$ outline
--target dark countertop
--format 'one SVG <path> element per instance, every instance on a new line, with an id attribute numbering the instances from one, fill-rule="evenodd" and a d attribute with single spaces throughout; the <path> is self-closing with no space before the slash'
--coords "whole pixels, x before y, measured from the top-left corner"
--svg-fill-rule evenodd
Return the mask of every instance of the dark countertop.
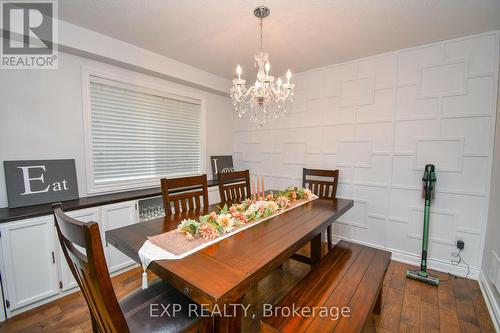
<path id="1" fill-rule="evenodd" d="M 140 199 L 157 196 L 161 196 L 161 187 L 153 188 L 116 193 L 84 197 L 74 200 L 61 202 L 65 211 L 69 211 L 93 207 L 121 202 Z M 52 214 L 51 204 L 41 204 L 37 205 L 14 208 L 0 208 L 0 223 L 2 223 Z M 218 180 L 207 180 L 208 187 L 218 186 Z M 172 191 L 172 193 L 183 191 L 187 189 L 177 189 Z"/>

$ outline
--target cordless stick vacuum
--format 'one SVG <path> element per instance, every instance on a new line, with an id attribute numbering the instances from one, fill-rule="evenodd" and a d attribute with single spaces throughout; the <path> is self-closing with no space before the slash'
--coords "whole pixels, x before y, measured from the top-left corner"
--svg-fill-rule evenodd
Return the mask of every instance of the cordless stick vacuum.
<path id="1" fill-rule="evenodd" d="M 406 276 L 409 278 L 421 281 L 436 286 L 440 283 L 438 278 L 430 275 L 427 271 L 428 240 L 431 196 L 436 181 L 435 168 L 433 164 L 426 164 L 424 174 L 422 179 L 423 185 L 423 190 L 425 197 L 424 219 L 423 228 L 422 253 L 420 270 L 416 271 L 412 270 L 407 270 Z"/>

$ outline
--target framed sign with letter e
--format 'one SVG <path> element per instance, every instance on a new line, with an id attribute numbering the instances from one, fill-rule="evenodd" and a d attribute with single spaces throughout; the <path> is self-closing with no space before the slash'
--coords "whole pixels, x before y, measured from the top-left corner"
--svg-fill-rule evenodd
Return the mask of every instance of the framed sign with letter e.
<path id="1" fill-rule="evenodd" d="M 219 156 L 211 156 L 211 162 L 213 175 L 213 179 L 218 179 L 217 175 L 220 173 L 232 172 L 234 171 L 233 160 L 231 155 L 223 155 Z"/>
<path id="2" fill-rule="evenodd" d="M 45 203 L 50 203 L 78 199 L 78 190 L 75 165 L 75 159 L 65 159 L 63 160 L 37 160 L 15 161 L 4 161 L 4 166 L 9 208 L 21 207 Z"/>

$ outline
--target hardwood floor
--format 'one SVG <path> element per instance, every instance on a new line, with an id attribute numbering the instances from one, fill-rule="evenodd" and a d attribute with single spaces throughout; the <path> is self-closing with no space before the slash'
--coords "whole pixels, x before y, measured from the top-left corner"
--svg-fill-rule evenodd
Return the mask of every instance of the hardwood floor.
<path id="1" fill-rule="evenodd" d="M 376 331 L 385 333 L 390 332 L 494 332 L 494 328 L 477 282 L 439 273 L 435 273 L 443 280 L 438 288 L 405 278 L 407 265 L 392 261 L 384 282 L 384 296 L 381 316 L 375 316 Z M 87 307 L 81 294 L 78 292 L 14 317 L 0 324 L 0 332 L 92 332 Z M 248 292 L 244 299 L 244 304 L 251 304 L 249 317 L 243 319 L 243 332 L 259 332 L 259 320 L 263 303 L 274 303 L 286 294 L 291 287 L 307 273 L 309 266 L 290 260 L 266 277 L 256 286 Z M 113 284 L 118 298 L 123 297 L 141 285 L 141 273 L 139 269 L 135 269 L 113 278 Z"/>

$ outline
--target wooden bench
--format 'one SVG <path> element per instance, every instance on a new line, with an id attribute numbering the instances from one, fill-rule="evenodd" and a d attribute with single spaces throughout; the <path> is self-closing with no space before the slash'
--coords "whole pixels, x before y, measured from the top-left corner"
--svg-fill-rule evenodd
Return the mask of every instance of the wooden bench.
<path id="1" fill-rule="evenodd" d="M 388 252 L 344 241 L 340 241 L 289 293 L 270 310 L 264 311 L 261 326 L 262 332 L 375 332 L 372 316 L 372 312 L 380 314 L 382 299 L 382 291 L 383 281 L 390 262 L 391 254 Z M 293 315 L 287 315 L 287 311 L 293 311 L 293 307 L 303 309 Z M 344 308 L 344 316 L 340 315 Z"/>

